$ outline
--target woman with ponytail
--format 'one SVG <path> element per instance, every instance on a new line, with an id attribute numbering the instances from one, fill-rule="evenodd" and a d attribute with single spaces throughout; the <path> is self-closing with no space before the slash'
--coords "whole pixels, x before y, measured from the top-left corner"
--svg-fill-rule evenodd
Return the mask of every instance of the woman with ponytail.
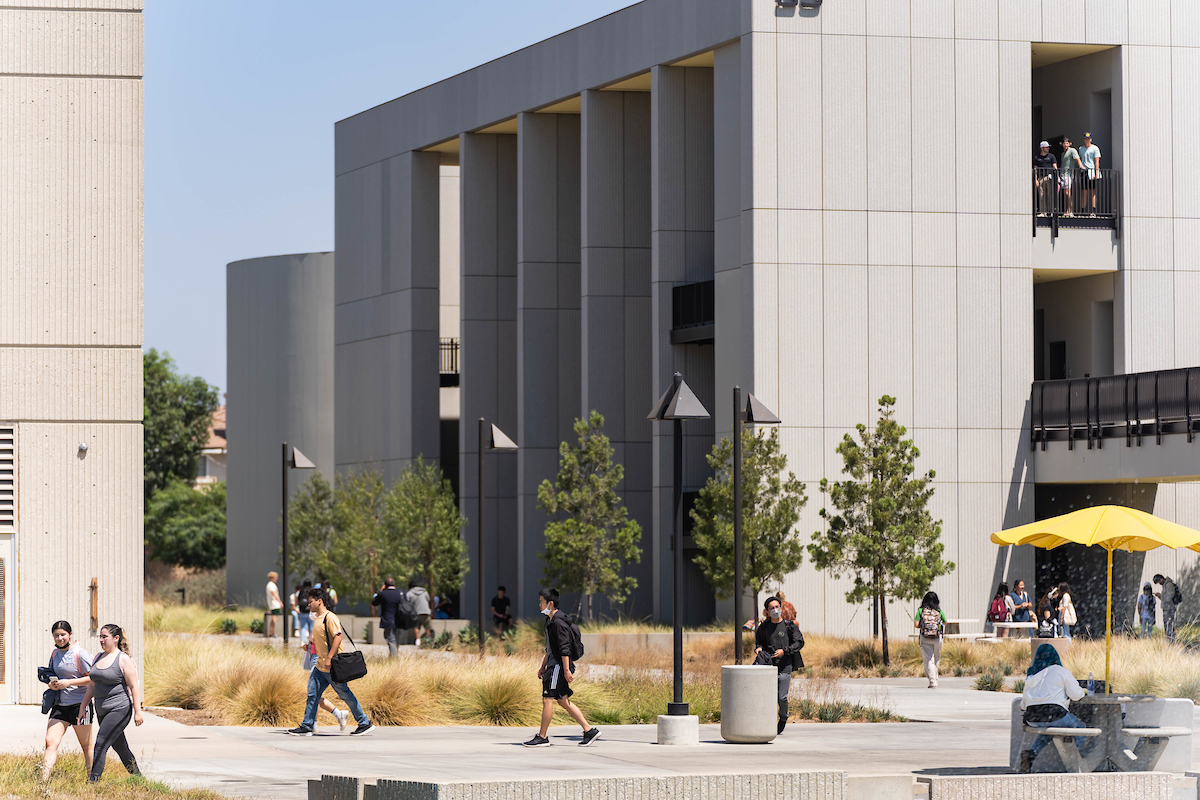
<path id="1" fill-rule="evenodd" d="M 85 757 L 86 767 L 90 769 L 92 761 L 92 733 L 90 708 L 81 705 L 89 680 L 88 676 L 93 660 L 91 655 L 72 639 L 72 628 L 68 621 L 60 620 L 53 623 L 51 631 L 55 647 L 49 659 L 49 669 L 55 674 L 49 683 L 49 688 L 58 692 L 58 700 L 50 711 L 46 733 L 42 775 L 43 782 L 48 780 L 56 761 L 59 747 L 69 727 L 73 727 Z"/>
<path id="2" fill-rule="evenodd" d="M 103 653 L 95 662 L 90 673 L 90 682 L 82 702 L 84 708 L 95 698 L 96 715 L 99 723 L 92 764 L 89 773 L 89 782 L 97 782 L 103 773 L 108 750 L 114 747 L 126 769 L 131 775 L 140 775 L 138 765 L 126 739 L 124 732 L 131 720 L 138 726 L 142 725 L 141 694 L 136 665 L 132 658 L 123 630 L 115 624 L 109 624 L 100 629 L 99 638 Z M 78 724 L 84 724 L 82 711 Z"/>

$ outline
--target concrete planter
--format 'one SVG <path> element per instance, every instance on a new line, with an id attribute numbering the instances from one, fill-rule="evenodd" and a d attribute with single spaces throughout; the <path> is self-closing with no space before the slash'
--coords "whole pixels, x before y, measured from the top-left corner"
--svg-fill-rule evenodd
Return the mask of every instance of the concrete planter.
<path id="1" fill-rule="evenodd" d="M 772 666 L 726 665 L 721 668 L 721 735 L 727 741 L 733 743 L 768 743 L 777 736 L 778 711 L 778 669 Z"/>

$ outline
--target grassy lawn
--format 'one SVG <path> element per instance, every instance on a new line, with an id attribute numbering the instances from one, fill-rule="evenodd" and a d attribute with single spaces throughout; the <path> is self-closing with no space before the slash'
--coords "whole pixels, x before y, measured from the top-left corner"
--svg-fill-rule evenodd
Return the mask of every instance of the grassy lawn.
<path id="1" fill-rule="evenodd" d="M 0 800 L 46 798 L 53 800 L 91 800 L 95 798 L 119 798 L 123 800 L 227 800 L 226 796 L 206 790 L 174 790 L 162 783 L 128 775 L 117 759 L 110 757 L 104 776 L 98 784 L 87 784 L 83 754 L 64 754 L 60 756 L 48 783 L 44 786 L 40 784 L 41 755 L 32 753 L 25 755 L 0 755 Z"/>

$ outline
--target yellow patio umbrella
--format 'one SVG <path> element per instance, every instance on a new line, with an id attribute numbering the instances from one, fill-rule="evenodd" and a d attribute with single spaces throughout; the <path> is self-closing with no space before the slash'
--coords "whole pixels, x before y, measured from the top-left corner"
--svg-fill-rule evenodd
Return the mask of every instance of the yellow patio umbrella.
<path id="1" fill-rule="evenodd" d="M 1111 692 L 1110 668 L 1111 656 L 1112 583 L 1113 551 L 1148 551 L 1159 547 L 1186 548 L 1200 552 L 1200 532 L 1129 507 L 1103 505 L 1082 509 L 1063 515 L 991 534 L 991 541 L 998 545 L 1031 545 L 1045 549 L 1051 549 L 1069 543 L 1103 547 L 1107 553 L 1107 589 L 1105 686 L 1107 692 Z"/>

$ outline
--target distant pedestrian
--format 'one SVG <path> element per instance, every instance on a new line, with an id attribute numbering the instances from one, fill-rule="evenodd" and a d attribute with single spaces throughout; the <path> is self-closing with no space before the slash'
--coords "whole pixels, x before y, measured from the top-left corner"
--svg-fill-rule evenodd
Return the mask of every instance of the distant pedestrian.
<path id="1" fill-rule="evenodd" d="M 95 710 L 99 724 L 88 779 L 91 784 L 97 782 L 103 774 L 109 749 L 115 749 L 128 773 L 132 775 L 141 775 L 140 770 L 124 733 L 131 720 L 137 727 L 143 724 L 141 687 L 138 678 L 136 662 L 132 659 L 124 631 L 114 623 L 100 628 L 99 639 L 103 652 L 96 660 L 89 673 L 89 683 L 80 704 L 80 709 L 76 724 L 83 725 L 89 721 L 89 704 L 95 699 Z"/>
<path id="2" fill-rule="evenodd" d="M 1030 600 L 1023 580 L 1017 579 L 1014 583 L 1014 590 L 1009 596 L 1011 601 L 1012 613 L 1012 622 L 1028 623 L 1032 621 L 1033 604 Z"/>
<path id="3" fill-rule="evenodd" d="M 914 626 L 918 631 L 918 639 L 928 684 L 927 688 L 934 689 L 938 688 L 938 681 L 944 628 L 946 621 L 945 613 L 940 609 L 940 602 L 936 593 L 930 591 L 925 594 L 914 618 Z"/>
<path id="4" fill-rule="evenodd" d="M 380 610 L 380 626 L 389 651 L 389 657 L 394 657 L 398 651 L 400 626 L 397 621 L 397 610 L 402 600 L 402 593 L 396 587 L 394 579 L 389 577 L 384 581 L 383 585 L 371 602 L 371 606 L 378 606 Z"/>
<path id="5" fill-rule="evenodd" d="M 506 590 L 505 586 L 498 586 L 496 595 L 492 599 L 490 604 L 495 628 L 498 635 L 502 637 L 508 632 L 512 625 L 512 616 L 510 612 L 511 599 L 506 596 Z"/>
<path id="6" fill-rule="evenodd" d="M 784 592 L 780 589 L 775 595 L 780 601 L 782 616 L 783 620 L 796 622 L 797 618 L 797 613 L 794 605 L 787 601 Z"/>
<path id="7" fill-rule="evenodd" d="M 1062 638 L 1071 639 L 1071 628 L 1078 623 L 1077 613 L 1073 603 L 1069 584 L 1062 582 L 1058 588 L 1058 620 L 1060 624 L 1060 634 Z"/>
<path id="8" fill-rule="evenodd" d="M 305 579 L 297 593 L 297 608 L 299 620 L 299 639 L 302 645 L 306 644 L 310 638 L 313 626 L 313 617 L 309 603 L 309 596 L 313 589 L 312 580 Z"/>
<path id="9" fill-rule="evenodd" d="M 1059 178 L 1060 186 L 1063 192 L 1064 216 L 1069 217 L 1073 216 L 1071 194 L 1074 178 L 1082 172 L 1082 164 L 1077 150 L 1071 146 L 1071 141 L 1069 137 L 1064 137 L 1062 143 L 1063 153 L 1060 159 Z"/>
<path id="10" fill-rule="evenodd" d="M 1151 584 L 1145 582 L 1142 593 L 1138 596 L 1137 607 L 1140 624 L 1140 638 L 1146 638 L 1152 635 L 1156 619 L 1156 602 Z"/>
<path id="11" fill-rule="evenodd" d="M 49 689 L 59 692 L 57 701 L 50 710 L 46 731 L 42 773 L 42 782 L 47 781 L 56 762 L 59 746 L 68 728 L 73 728 L 85 758 L 85 770 L 90 772 L 93 754 L 92 708 L 80 708 L 86 693 L 93 659 L 90 653 L 72 640 L 72 628 L 66 620 L 53 623 L 51 630 L 55 648 L 51 654 L 48 666 L 54 677 L 49 681 Z M 86 722 L 79 723 L 81 716 Z"/>
<path id="12" fill-rule="evenodd" d="M 435 597 L 434 614 L 434 619 L 448 620 L 452 618 L 452 603 L 448 596 L 439 598 Z"/>
<path id="13" fill-rule="evenodd" d="M 804 638 L 795 621 L 784 619 L 782 604 L 776 595 L 766 599 L 764 606 L 767 618 L 758 628 L 755 635 L 755 654 L 766 653 L 770 655 L 772 665 L 778 667 L 778 716 L 777 733 L 782 733 L 789 718 L 789 700 L 791 672 L 804 666 L 801 651 L 804 646 Z"/>
<path id="14" fill-rule="evenodd" d="M 570 685 L 573 680 L 576 666 L 571 657 L 571 642 L 573 637 L 570 620 L 558 608 L 560 595 L 556 588 L 544 588 L 539 593 L 540 613 L 547 617 L 545 632 L 545 655 L 537 674 L 543 684 L 543 706 L 539 733 L 523 744 L 527 747 L 549 747 L 548 730 L 556 701 L 581 727 L 584 733 L 578 746 L 588 746 L 600 736 L 600 729 L 590 725 L 579 708 L 569 699 L 574 692 Z"/>
<path id="15" fill-rule="evenodd" d="M 1009 631 L 1005 624 L 1011 620 L 1008 596 L 1009 590 L 1007 583 L 1001 582 L 989 606 L 988 619 L 999 632 L 998 638 L 1007 638 Z M 995 627 L 998 622 L 1000 627 Z"/>
<path id="16" fill-rule="evenodd" d="M 1089 216 L 1095 216 L 1097 212 L 1097 192 L 1099 188 L 1101 176 L 1100 164 L 1101 160 L 1101 151 L 1093 142 L 1092 133 L 1084 133 L 1084 148 L 1079 157 L 1083 171 L 1081 175 L 1081 187 L 1082 191 L 1081 210 L 1086 210 Z"/>
<path id="17" fill-rule="evenodd" d="M 419 585 L 417 581 L 410 581 L 407 596 L 412 607 L 415 621 L 414 632 L 415 644 L 420 647 L 422 631 L 426 632 L 428 636 L 433 637 L 434 632 L 430 624 L 432 611 L 429 592 Z"/>
<path id="18" fill-rule="evenodd" d="M 268 629 L 267 633 L 268 637 L 274 637 L 276 633 L 276 619 L 282 616 L 283 604 L 281 600 L 277 583 L 279 575 L 274 571 L 269 571 L 265 592 L 269 616 Z"/>
<path id="19" fill-rule="evenodd" d="M 314 731 L 319 703 L 325 691 L 332 686 L 337 695 L 345 702 L 358 725 L 351 735 L 362 735 L 372 732 L 374 728 L 348 684 L 333 681 L 331 674 L 332 657 L 344 651 L 344 638 L 340 621 L 335 613 L 327 610 L 331 602 L 327 590 L 314 588 L 309 597 L 310 607 L 316 616 L 313 637 L 317 651 L 317 662 L 309 674 L 307 702 L 303 721 L 298 727 L 288 730 L 289 734 L 300 736 L 312 736 Z"/>
<path id="20" fill-rule="evenodd" d="M 1178 603 L 1182 601 L 1182 597 L 1174 580 L 1157 573 L 1153 578 L 1154 583 L 1161 586 L 1161 592 L 1154 592 L 1161 602 L 1162 620 L 1164 632 L 1169 641 L 1174 642 L 1176 633 L 1175 628 L 1175 618 Z"/>
<path id="21" fill-rule="evenodd" d="M 1040 217 L 1049 215 L 1056 197 L 1056 189 L 1058 174 L 1058 162 L 1054 155 L 1050 153 L 1050 143 L 1042 140 L 1039 145 L 1039 153 L 1035 155 L 1033 163 L 1035 179 L 1038 195 L 1038 205 L 1037 212 Z"/>
<path id="22" fill-rule="evenodd" d="M 298 599 L 301 587 L 298 583 L 295 589 L 290 595 L 288 603 L 292 620 L 292 636 L 298 638 L 300 633 L 299 626 L 299 622 Z"/>

